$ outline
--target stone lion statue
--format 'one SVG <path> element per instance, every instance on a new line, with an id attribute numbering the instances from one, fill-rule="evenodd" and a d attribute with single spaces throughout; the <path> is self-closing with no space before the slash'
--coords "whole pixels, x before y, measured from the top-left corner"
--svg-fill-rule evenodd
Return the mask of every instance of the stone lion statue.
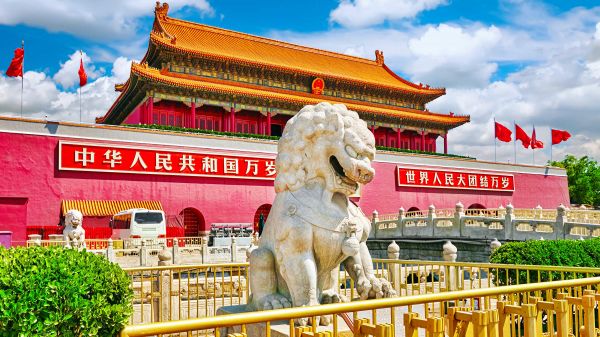
<path id="1" fill-rule="evenodd" d="M 71 248 L 82 249 L 86 248 L 85 241 L 85 231 L 82 226 L 83 216 L 81 212 L 77 210 L 73 209 L 67 212 L 65 216 L 65 227 L 63 231 L 63 234 L 66 248 Z"/>
<path id="2" fill-rule="evenodd" d="M 266 310 L 287 307 L 309 306 L 347 300 L 337 293 L 339 289 L 338 276 L 341 262 L 353 280 L 361 299 L 388 297 L 396 295 L 389 282 L 374 275 L 371 257 L 366 245 L 371 225 L 370 221 L 348 197 L 356 192 L 360 184 L 366 184 L 372 181 L 375 173 L 371 165 L 375 152 L 374 136 L 356 113 L 339 104 L 321 103 L 317 105 L 308 105 L 288 121 L 278 145 L 278 153 L 275 164 L 278 174 L 275 181 L 276 196 L 257 247 L 250 254 L 250 283 L 252 295 L 249 307 L 254 310 Z M 329 316 L 319 318 L 320 324 L 329 325 Z M 299 324 L 308 323 L 300 319 Z"/>

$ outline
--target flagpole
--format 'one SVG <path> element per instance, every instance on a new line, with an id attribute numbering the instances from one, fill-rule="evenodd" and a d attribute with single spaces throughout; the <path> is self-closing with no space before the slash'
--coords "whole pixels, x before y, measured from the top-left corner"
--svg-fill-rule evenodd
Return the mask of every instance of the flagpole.
<path id="1" fill-rule="evenodd" d="M 79 110 L 80 124 L 82 121 L 82 110 L 81 105 L 82 107 L 81 100 L 82 102 L 81 93 L 82 88 L 80 84 L 79 91 Z M 81 59 L 83 58 L 81 49 L 80 52 Z"/>
<path id="2" fill-rule="evenodd" d="M 516 139 L 517 133 L 516 127 L 516 123 L 513 119 L 513 124 L 515 132 L 514 145 L 514 164 L 518 163 L 517 162 L 516 147 L 516 143 L 517 137 Z"/>
<path id="3" fill-rule="evenodd" d="M 22 40 L 23 57 L 22 66 L 22 72 L 21 76 L 22 80 L 21 91 L 20 110 L 20 114 L 22 119 L 23 117 L 23 97 L 24 79 L 24 73 L 25 75 L 24 66 L 24 61 L 25 57 L 24 48 L 24 40 Z"/>
<path id="4" fill-rule="evenodd" d="M 496 126 L 496 121 L 494 116 L 494 128 L 495 132 L 494 137 L 494 162 L 497 162 L 497 143 Z"/>
<path id="5" fill-rule="evenodd" d="M 532 165 L 535 165 L 535 149 L 533 145 L 534 145 L 534 140 L 532 136 L 531 146 L 532 150 Z M 533 123 L 533 130 L 535 133 L 535 126 Z M 537 136 L 536 134 L 535 140 L 537 141 Z"/>

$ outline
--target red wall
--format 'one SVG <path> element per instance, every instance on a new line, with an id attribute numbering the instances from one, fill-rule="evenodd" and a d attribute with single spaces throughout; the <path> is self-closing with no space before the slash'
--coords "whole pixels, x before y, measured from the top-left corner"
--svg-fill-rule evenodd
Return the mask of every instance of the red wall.
<path id="1" fill-rule="evenodd" d="M 372 164 L 377 172 L 374 180 L 363 188 L 360 205 L 366 215 L 376 209 L 380 214 L 396 213 L 400 206 L 407 210 L 413 207 L 426 211 L 432 203 L 436 208 L 453 208 L 459 200 L 466 210 L 470 205 L 477 203 L 487 208 L 496 208 L 501 205 L 506 206 L 509 202 L 516 208 L 533 208 L 540 204 L 544 209 L 554 209 L 560 204 L 569 205 L 568 185 L 566 176 L 553 176 L 540 174 L 520 173 L 509 172 L 514 175 L 515 185 L 515 192 L 474 191 L 464 190 L 425 188 L 403 187 L 397 186 L 396 164 L 376 162 Z"/>
<path id="2" fill-rule="evenodd" d="M 259 207 L 264 204 L 271 204 L 275 195 L 271 181 L 238 179 L 130 174 L 58 171 L 56 163 L 58 159 L 57 146 L 61 137 L 0 132 L 0 150 L 3 155 L 0 164 L 0 215 L 0 230 L 14 231 L 13 241 L 25 241 L 25 225 L 47 226 L 59 224 L 61 199 L 117 200 L 160 200 L 168 216 L 179 214 L 184 208 L 191 207 L 199 211 L 204 218 L 206 226 L 221 222 L 240 222 L 251 223 Z M 467 207 L 474 202 L 492 208 L 512 202 L 517 208 L 531 208 L 539 204 L 546 208 L 555 208 L 559 203 L 569 204 L 566 176 L 547 176 L 540 174 L 515 173 L 515 193 L 402 188 L 396 186 L 395 162 L 375 162 L 376 177 L 372 183 L 364 187 L 359 204 L 367 215 L 375 209 L 382 213 L 395 213 L 401 205 L 407 210 L 414 206 L 424 210 L 432 203 L 438 208 L 452 208 L 458 200 Z M 101 225 L 90 220 L 89 227 Z M 202 138 L 198 138 L 198 144 L 202 143 Z M 162 146 L 170 149 L 174 147 Z"/>

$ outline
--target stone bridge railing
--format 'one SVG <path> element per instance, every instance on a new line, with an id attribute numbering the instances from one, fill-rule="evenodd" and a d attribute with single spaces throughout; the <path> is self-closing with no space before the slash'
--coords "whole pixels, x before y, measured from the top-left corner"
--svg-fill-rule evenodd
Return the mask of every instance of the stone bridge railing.
<path id="1" fill-rule="evenodd" d="M 372 222 L 373 226 L 370 237 L 374 239 L 411 238 L 444 238 L 487 239 L 496 238 L 500 240 L 559 239 L 575 239 L 600 236 L 600 211 L 578 209 L 569 211 L 565 206 L 561 205 L 554 210 L 543 209 L 539 206 L 533 209 L 515 209 L 511 204 L 497 209 L 471 209 L 465 210 L 463 205 L 459 201 L 453 209 L 436 209 L 432 204 L 427 211 L 421 211 L 405 212 L 402 207 L 397 214 L 379 215 L 377 211 L 373 212 Z"/>

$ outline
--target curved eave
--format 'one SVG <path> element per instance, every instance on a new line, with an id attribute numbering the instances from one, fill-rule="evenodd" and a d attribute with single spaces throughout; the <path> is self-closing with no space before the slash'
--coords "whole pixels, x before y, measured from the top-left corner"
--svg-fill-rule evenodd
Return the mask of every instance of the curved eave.
<path id="1" fill-rule="evenodd" d="M 276 91 L 262 88 L 253 88 L 246 84 L 241 85 L 237 83 L 235 86 L 225 82 L 212 79 L 209 81 L 205 80 L 201 81 L 167 76 L 162 74 L 156 69 L 145 68 L 136 64 L 132 64 L 132 75 L 134 74 L 151 81 L 174 87 L 180 87 L 188 89 L 222 93 L 241 96 L 254 97 L 270 100 L 304 105 L 309 104 L 316 104 L 323 101 L 327 101 L 347 105 L 349 109 L 376 116 L 384 116 L 409 120 L 417 120 L 423 123 L 429 123 L 444 126 L 444 129 L 450 129 L 470 121 L 470 116 L 451 116 L 425 111 L 410 109 L 401 109 L 384 106 L 379 106 L 371 104 L 362 104 L 341 98 L 333 99 L 322 96 L 309 94 L 299 95 L 296 93 L 284 93 L 280 90 Z"/>
<path id="2" fill-rule="evenodd" d="M 402 83 L 408 84 L 410 86 L 415 88 L 415 90 L 407 90 L 403 88 L 382 85 L 376 82 L 362 81 L 357 79 L 331 75 L 314 72 L 306 69 L 288 67 L 259 61 L 225 56 L 216 54 L 206 53 L 193 49 L 181 47 L 172 44 L 171 41 L 166 41 L 162 38 L 151 32 L 150 42 L 156 44 L 158 48 L 162 47 L 170 51 L 190 54 L 196 56 L 223 61 L 228 61 L 255 67 L 266 67 L 280 70 L 285 72 L 298 73 L 310 76 L 319 77 L 323 77 L 329 80 L 337 80 L 356 85 L 366 85 L 372 87 L 376 87 L 381 89 L 390 90 L 405 94 L 420 95 L 427 96 L 430 101 L 445 94 L 445 89 L 431 88 L 433 89 L 424 89 L 415 84 L 402 78 Z M 394 74 L 396 79 L 401 78 Z"/>
<path id="3" fill-rule="evenodd" d="M 134 110 L 133 108 L 139 104 L 145 95 L 145 93 L 137 88 L 138 84 L 138 78 L 134 75 L 132 66 L 132 69 L 129 80 L 125 83 L 122 91 L 108 111 L 105 115 L 96 119 L 96 123 L 101 124 L 120 124 L 127 116 L 126 114 L 130 113 Z"/>

